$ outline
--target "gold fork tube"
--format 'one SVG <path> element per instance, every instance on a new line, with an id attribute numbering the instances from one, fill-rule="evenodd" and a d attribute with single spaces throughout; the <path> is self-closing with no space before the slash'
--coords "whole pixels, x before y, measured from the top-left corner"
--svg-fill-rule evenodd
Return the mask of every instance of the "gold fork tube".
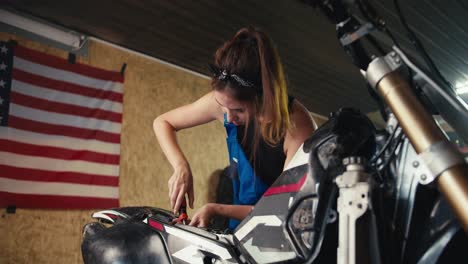
<path id="1" fill-rule="evenodd" d="M 382 78 L 377 85 L 378 90 L 385 101 L 395 115 L 403 130 L 407 136 L 418 154 L 426 149 L 433 144 L 439 141 L 448 141 L 435 123 L 431 115 L 426 111 L 413 92 L 409 85 L 398 72 L 391 72 Z M 468 167 L 466 163 L 454 166 L 443 172 L 437 179 L 438 188 L 448 201 L 466 233 L 468 233 Z"/>

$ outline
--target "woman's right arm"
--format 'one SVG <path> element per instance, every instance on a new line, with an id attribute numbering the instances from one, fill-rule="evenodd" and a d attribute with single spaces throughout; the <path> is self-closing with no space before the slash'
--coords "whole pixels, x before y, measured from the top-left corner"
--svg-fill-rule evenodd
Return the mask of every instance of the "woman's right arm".
<path id="1" fill-rule="evenodd" d="M 185 194 L 188 194 L 190 208 L 193 208 L 194 197 L 192 176 L 190 168 L 186 158 L 177 142 L 176 132 L 182 129 L 192 127 L 212 121 L 216 119 L 222 118 L 222 111 L 214 99 L 212 92 L 210 92 L 193 103 L 174 109 L 159 116 L 153 121 L 153 128 L 162 150 L 175 171 L 168 182 L 169 188 L 169 194 L 171 206 L 175 213 L 179 210 L 180 205 L 185 198 Z"/>

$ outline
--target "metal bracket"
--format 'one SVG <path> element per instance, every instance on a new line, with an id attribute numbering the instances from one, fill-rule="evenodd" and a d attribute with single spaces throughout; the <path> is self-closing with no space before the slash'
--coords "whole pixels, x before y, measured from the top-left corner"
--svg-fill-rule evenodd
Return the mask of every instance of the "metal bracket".
<path id="1" fill-rule="evenodd" d="M 414 159 L 411 163 L 412 168 L 413 166 L 413 172 L 416 176 L 420 184 L 426 185 L 430 183 L 434 180 L 434 177 L 424 161 L 420 156 L 415 153 L 414 154 L 413 159 Z"/>
<path id="2" fill-rule="evenodd" d="M 447 141 L 440 141 L 433 144 L 423 151 L 418 155 L 418 159 L 422 161 L 421 164 L 426 166 L 419 166 L 422 167 L 426 167 L 427 172 L 420 174 L 419 182 L 424 185 L 426 185 L 432 182 L 441 174 L 448 169 L 456 165 L 465 163 L 463 156 L 459 152 L 455 146 L 451 143 Z"/>
<path id="3" fill-rule="evenodd" d="M 363 215 L 368 209 L 370 205 L 369 196 L 369 184 L 368 182 L 369 176 L 365 173 L 364 168 L 359 159 L 350 159 L 345 163 L 347 170 L 341 175 L 337 177 L 335 181 L 339 189 L 339 196 L 337 202 L 337 208 L 339 215 L 339 242 L 337 254 L 337 264 L 352 264 L 356 263 L 356 220 Z"/>
<path id="4" fill-rule="evenodd" d="M 383 57 L 378 57 L 373 60 L 369 65 L 367 70 L 365 76 L 372 88 L 376 89 L 379 82 L 382 78 L 391 72 L 395 71 L 403 65 L 403 62 L 400 56 L 394 51 L 392 51 Z"/>
<path id="5" fill-rule="evenodd" d="M 344 35 L 339 39 L 342 45 L 345 46 L 350 44 L 368 34 L 376 28 L 371 23 L 367 23 L 358 28 L 359 29 L 354 32 L 350 34 L 346 34 Z M 343 26 L 347 21 L 343 22 L 337 25 L 337 28 Z"/>

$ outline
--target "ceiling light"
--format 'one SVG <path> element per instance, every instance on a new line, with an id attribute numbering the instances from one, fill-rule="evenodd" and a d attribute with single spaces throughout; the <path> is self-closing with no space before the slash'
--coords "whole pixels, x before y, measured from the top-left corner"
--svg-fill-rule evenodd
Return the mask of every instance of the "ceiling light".
<path id="1" fill-rule="evenodd" d="M 468 93 L 468 81 L 464 82 L 457 82 L 455 86 L 455 92 L 459 95 Z"/>
<path id="2" fill-rule="evenodd" d="M 0 8 L 0 22 L 29 32 L 51 40 L 55 41 L 59 43 L 70 47 L 75 50 L 81 48 L 86 39 L 84 35 L 79 34 L 75 32 L 67 31 L 58 28 L 58 27 L 49 25 L 45 23 L 34 20 L 14 13 Z"/>

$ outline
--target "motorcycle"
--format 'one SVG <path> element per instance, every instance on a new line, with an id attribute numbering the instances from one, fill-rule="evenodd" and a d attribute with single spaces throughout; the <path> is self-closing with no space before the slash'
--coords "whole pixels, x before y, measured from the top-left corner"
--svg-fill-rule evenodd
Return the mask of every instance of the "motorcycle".
<path id="1" fill-rule="evenodd" d="M 86 224 L 83 234 L 82 251 L 84 263 L 350 263 L 457 263 L 466 258 L 468 223 L 468 166 L 463 156 L 449 141 L 435 122 L 432 114 L 437 111 L 454 128 L 466 143 L 468 135 L 466 124 L 468 117 L 467 109 L 442 87 L 441 81 L 418 67 L 397 45 L 382 56 L 371 56 L 360 43 L 366 38 L 376 44 L 369 32 L 376 29 L 386 30 L 384 25 L 366 1 L 356 1 L 370 22 L 363 25 L 348 12 L 348 7 L 340 0 L 311 0 L 306 2 L 320 9 L 336 24 L 340 43 L 367 80 L 381 107 L 381 111 L 387 123 L 385 130 L 377 130 L 369 119 L 357 110 L 345 108 L 331 114 L 329 120 L 305 141 L 288 166 L 262 197 L 251 212 L 232 233 L 215 230 L 198 228 L 183 224 L 180 217 L 162 209 L 147 207 L 125 207 L 94 212 L 93 217 L 100 221 Z"/>

